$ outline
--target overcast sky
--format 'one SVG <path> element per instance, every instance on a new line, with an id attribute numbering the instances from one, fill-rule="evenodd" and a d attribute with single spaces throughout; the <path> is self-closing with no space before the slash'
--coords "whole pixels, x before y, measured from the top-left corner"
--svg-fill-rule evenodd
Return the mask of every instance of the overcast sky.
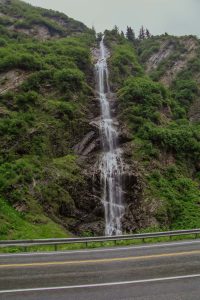
<path id="1" fill-rule="evenodd" d="M 200 0 L 27 0 L 25 1 L 34 5 L 61 11 L 67 14 L 67 15 L 83 22 L 90 27 L 94 26 L 98 32 L 107 29 L 111 29 L 116 24 L 119 28 L 124 30 L 127 25 L 132 26 L 135 30 L 137 32 L 140 26 L 143 25 L 149 28 L 152 34 L 160 34 L 166 32 L 170 34 L 181 35 L 189 34 L 200 35 Z"/>

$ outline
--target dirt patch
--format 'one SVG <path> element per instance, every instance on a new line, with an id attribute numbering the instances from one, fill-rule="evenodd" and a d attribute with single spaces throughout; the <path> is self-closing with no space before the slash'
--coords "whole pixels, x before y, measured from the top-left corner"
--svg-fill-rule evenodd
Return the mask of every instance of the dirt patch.
<path id="1" fill-rule="evenodd" d="M 13 25 L 9 27 L 10 30 L 22 33 L 32 37 L 34 37 L 42 41 L 45 41 L 49 39 L 55 38 L 59 38 L 59 35 L 57 34 L 52 35 L 46 26 L 36 25 L 31 28 L 32 29 L 22 28 L 17 28 Z"/>
<path id="2" fill-rule="evenodd" d="M 11 90 L 15 90 L 18 86 L 20 86 L 29 75 L 30 74 L 20 70 L 11 70 L 7 72 L 5 72 L 0 74 L 0 94 L 3 94 Z"/>

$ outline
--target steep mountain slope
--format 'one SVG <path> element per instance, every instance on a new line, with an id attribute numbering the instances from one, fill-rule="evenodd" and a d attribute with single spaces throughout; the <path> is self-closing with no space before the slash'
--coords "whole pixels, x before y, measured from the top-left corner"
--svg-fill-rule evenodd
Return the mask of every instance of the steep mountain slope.
<path id="1" fill-rule="evenodd" d="M 200 120 L 199 107 L 200 107 L 199 90 L 198 86 L 200 83 L 200 43 L 198 39 L 193 36 L 177 37 L 165 35 L 163 36 L 153 37 L 150 39 L 143 41 L 140 45 L 138 51 L 139 57 L 145 68 L 146 73 L 154 80 L 159 81 L 168 87 L 170 87 L 177 93 L 179 93 L 178 97 L 186 98 L 182 101 L 188 102 L 189 114 L 190 119 L 194 121 Z M 186 94 L 186 89 L 189 92 Z"/>
<path id="2" fill-rule="evenodd" d="M 0 1 L 0 24 L 5 26 L 8 30 L 16 32 L 20 32 L 30 36 L 35 37 L 39 39 L 44 40 L 52 38 L 57 38 L 61 36 L 68 36 L 72 34 L 78 34 L 87 31 L 87 28 L 84 24 L 66 16 L 65 14 L 51 10 L 47 10 L 42 8 L 36 8 L 28 4 L 22 2 L 18 0 L 6 0 L 4 1 Z"/>
<path id="3" fill-rule="evenodd" d="M 0 191 L 1 203 L 0 238 L 66 236 L 70 220 L 77 222 L 78 216 L 82 216 L 79 191 L 83 193 L 85 184 L 73 147 L 82 139 L 89 129 L 89 110 L 92 106 L 93 97 L 93 68 L 90 49 L 95 41 L 94 32 L 79 22 L 73 20 L 62 14 L 55 12 L 33 7 L 22 2 L 13 0 L 0 2 L 0 34 L 0 130 L 1 139 L 0 148 Z"/>
<path id="4" fill-rule="evenodd" d="M 132 137 L 132 141 L 124 145 L 124 154 L 128 150 L 129 160 L 136 162 L 139 167 L 138 176 L 143 179 L 143 188 L 140 193 L 140 202 L 128 203 L 131 212 L 138 221 L 137 228 L 141 228 L 146 222 L 145 226 L 173 229 L 199 227 L 200 210 L 199 206 L 200 196 L 199 184 L 200 158 L 200 126 L 198 112 L 199 91 L 199 40 L 194 37 L 182 37 L 178 38 L 170 36 L 151 37 L 131 44 L 115 30 L 107 33 L 107 44 L 112 53 L 110 61 L 111 75 L 115 83 L 117 78 L 118 83 L 115 89 L 118 93 L 119 105 L 118 109 L 122 124 L 126 123 L 126 130 Z M 132 188 L 132 194 L 137 193 L 137 184 Z M 194 108 L 196 113 L 194 118 Z"/>
<path id="5" fill-rule="evenodd" d="M 154 79 L 158 79 L 164 84 L 169 86 L 176 77 L 178 73 L 186 68 L 189 62 L 193 60 L 197 55 L 198 48 L 199 42 L 196 38 L 192 36 L 188 37 L 183 37 L 179 38 L 165 35 L 167 36 L 151 38 L 151 40 L 144 41 L 140 47 L 139 52 L 142 62 L 144 62 L 146 68 L 146 72 Z M 148 49 L 150 45 L 151 49 Z"/>
<path id="6" fill-rule="evenodd" d="M 102 191 L 100 173 L 97 164 L 101 148 L 99 135 L 100 113 L 98 95 L 95 91 L 94 64 L 98 57 L 98 44 L 93 30 L 61 13 L 33 7 L 18 0 L 0 0 L 0 7 L 0 207 L 0 238 L 32 238 L 65 236 L 72 233 L 81 234 L 104 234 L 104 209 L 101 199 Z M 120 129 L 119 142 L 123 151 L 124 167 L 124 190 L 125 214 L 122 223 L 124 232 L 130 232 L 139 230 L 187 228 L 200 227 L 200 194 L 199 190 L 200 178 L 200 108 L 199 102 L 200 60 L 200 47 L 197 37 L 175 37 L 167 35 L 151 37 L 130 42 L 116 29 L 105 32 L 105 42 L 110 51 L 109 66 L 112 93 L 110 97 L 112 112 L 116 123 Z"/>

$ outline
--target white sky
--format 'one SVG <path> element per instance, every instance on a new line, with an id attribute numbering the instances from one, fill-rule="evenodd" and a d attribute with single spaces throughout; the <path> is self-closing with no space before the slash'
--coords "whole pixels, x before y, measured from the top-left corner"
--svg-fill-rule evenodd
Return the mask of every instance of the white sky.
<path id="1" fill-rule="evenodd" d="M 159 34 L 167 32 L 170 34 L 181 35 L 189 34 L 200 35 L 200 0 L 28 0 L 24 1 L 40 7 L 49 8 L 63 12 L 73 18 L 83 22 L 90 27 L 94 25 L 97 31 L 103 31 L 106 29 L 111 29 L 115 25 L 124 30 L 127 25 L 132 26 L 135 30 L 137 32 L 140 26 L 143 25 L 149 28 L 152 34 Z"/>

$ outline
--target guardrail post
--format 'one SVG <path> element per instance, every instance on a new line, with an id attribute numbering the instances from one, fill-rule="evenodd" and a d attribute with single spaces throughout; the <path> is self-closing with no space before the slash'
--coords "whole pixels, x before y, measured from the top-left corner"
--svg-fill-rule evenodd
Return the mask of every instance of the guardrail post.
<path id="1" fill-rule="evenodd" d="M 58 245 L 56 243 L 54 246 L 55 251 L 59 250 L 58 249 Z"/>
<path id="2" fill-rule="evenodd" d="M 199 238 L 198 237 L 198 233 L 195 234 L 195 239 Z"/>
<path id="3" fill-rule="evenodd" d="M 86 240 L 86 248 L 88 248 L 88 242 Z"/>
<path id="4" fill-rule="evenodd" d="M 27 246 L 24 246 L 24 252 L 27 252 Z"/>

